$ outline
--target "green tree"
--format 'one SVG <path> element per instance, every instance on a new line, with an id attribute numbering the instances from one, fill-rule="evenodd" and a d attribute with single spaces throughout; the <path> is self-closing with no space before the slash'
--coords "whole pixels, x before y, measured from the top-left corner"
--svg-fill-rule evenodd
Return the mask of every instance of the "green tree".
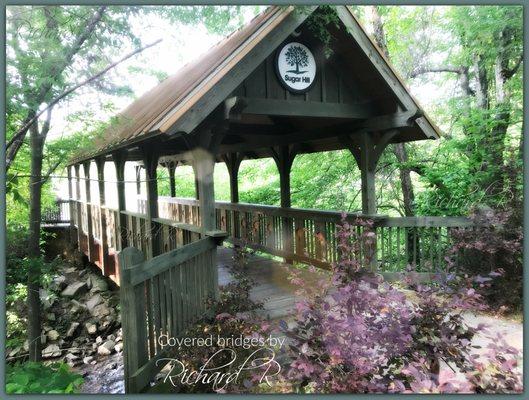
<path id="1" fill-rule="evenodd" d="M 141 40 L 134 34 L 130 21 L 132 16 L 155 13 L 186 23 L 197 23 L 203 20 L 209 22 L 212 30 L 225 28 L 227 24 L 223 23 L 239 13 L 239 7 L 210 8 L 206 7 L 184 8 L 175 7 L 59 6 L 10 6 L 7 10 L 7 122 L 7 149 L 8 187 L 14 200 L 21 200 L 21 187 L 25 183 L 20 171 L 30 171 L 27 181 L 29 190 L 28 256 L 29 260 L 27 300 L 28 306 L 28 337 L 30 345 L 30 360 L 39 360 L 41 356 L 40 341 L 41 326 L 39 297 L 41 256 L 40 239 L 41 200 L 43 186 L 49 177 L 65 160 L 68 146 L 56 145 L 47 147 L 46 143 L 55 104 L 67 96 L 74 97 L 76 88 L 86 83 L 97 84 L 100 89 L 119 94 L 131 93 L 126 87 L 120 87 L 105 79 L 105 75 L 99 75 L 120 52 L 120 48 L 130 45 L 138 49 L 142 47 Z M 19 165 L 13 164 L 24 146 L 26 157 L 20 157 Z M 45 149 L 52 151 L 56 155 L 45 154 Z M 50 164 L 48 169 L 43 170 L 45 162 Z M 10 171 L 12 165 L 15 172 Z M 29 131 L 29 141 L 26 137 Z"/>

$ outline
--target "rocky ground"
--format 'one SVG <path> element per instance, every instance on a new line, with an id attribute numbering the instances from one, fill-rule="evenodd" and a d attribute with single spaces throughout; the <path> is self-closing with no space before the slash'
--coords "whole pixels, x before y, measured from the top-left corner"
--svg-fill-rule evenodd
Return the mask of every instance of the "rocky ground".
<path id="1" fill-rule="evenodd" d="M 41 289 L 40 295 L 43 307 L 42 357 L 45 362 L 65 362 L 76 372 L 81 374 L 85 380 L 81 393 L 124 393 L 123 377 L 122 339 L 119 309 L 119 291 L 113 283 L 101 275 L 100 271 L 94 266 L 85 266 L 80 263 L 69 264 L 65 263 L 46 289 Z M 22 348 L 8 350 L 8 357 L 20 357 L 29 350 L 27 341 Z"/>

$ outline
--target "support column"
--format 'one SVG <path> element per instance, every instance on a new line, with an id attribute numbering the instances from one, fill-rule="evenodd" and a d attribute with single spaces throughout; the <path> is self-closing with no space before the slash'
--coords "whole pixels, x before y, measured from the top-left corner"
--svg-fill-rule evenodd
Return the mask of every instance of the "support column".
<path id="1" fill-rule="evenodd" d="M 240 165 L 243 157 L 238 153 L 229 153 L 224 156 L 223 159 L 226 164 L 229 173 L 230 181 L 230 199 L 231 203 L 238 203 L 239 201 L 238 178 L 238 174 Z"/>
<path id="2" fill-rule="evenodd" d="M 147 258 L 151 258 L 161 254 L 161 242 L 160 227 L 152 220 L 158 217 L 158 198 L 157 177 L 158 155 L 149 149 L 143 149 L 143 163 L 146 173 L 146 210 L 147 222 L 146 231 L 149 232 L 150 244 L 149 249 L 147 254 Z"/>
<path id="3" fill-rule="evenodd" d="M 139 206 L 141 203 L 140 199 L 141 193 L 141 170 L 142 166 L 140 165 L 136 165 L 135 168 L 136 189 L 137 196 L 136 197 L 136 205 L 138 212 L 142 212 Z"/>
<path id="4" fill-rule="evenodd" d="M 370 136 L 366 132 L 361 136 L 360 155 L 361 183 L 362 197 L 362 208 L 363 214 L 376 214 L 377 210 L 375 183 L 375 174 L 376 162 L 374 159 L 374 147 Z"/>
<path id="5" fill-rule="evenodd" d="M 118 216 L 117 220 L 119 236 L 116 241 L 117 250 L 120 251 L 126 248 L 128 244 L 127 219 L 125 214 L 122 212 L 126 210 L 125 185 L 124 171 L 126 160 L 126 154 L 119 152 L 113 154 L 113 161 L 115 165 L 117 185 L 118 212 Z"/>
<path id="6" fill-rule="evenodd" d="M 94 242 L 92 220 L 91 197 L 90 182 L 90 161 L 88 161 L 83 163 L 83 166 L 85 178 L 86 206 L 87 223 L 88 249 L 88 258 L 90 262 L 93 262 L 94 257 L 93 253 L 94 249 Z"/>
<path id="7" fill-rule="evenodd" d="M 296 153 L 296 152 L 292 146 L 280 146 L 282 147 L 272 149 L 273 157 L 279 172 L 280 178 L 280 206 L 283 208 L 291 208 L 290 176 L 291 169 Z M 283 217 L 282 221 L 283 241 L 283 250 L 287 253 L 294 254 L 293 237 L 293 222 L 291 218 Z M 293 263 L 293 259 L 286 257 L 284 257 L 285 263 L 291 264 Z"/>
<path id="8" fill-rule="evenodd" d="M 195 192 L 195 199 L 198 200 L 200 199 L 200 193 L 199 186 L 199 182 L 197 177 L 198 173 L 196 169 L 194 162 L 193 165 L 194 178 Z"/>
<path id="9" fill-rule="evenodd" d="M 82 208 L 81 200 L 80 177 L 80 165 L 76 164 L 74 168 L 76 177 L 76 193 L 77 205 L 76 209 L 77 215 L 77 225 L 78 247 L 81 252 L 82 236 L 83 232 L 82 231 L 82 217 L 81 206 Z"/>
<path id="10" fill-rule="evenodd" d="M 109 269 L 109 254 L 107 232 L 106 207 L 105 186 L 105 178 L 104 173 L 105 161 L 105 157 L 100 158 L 96 159 L 97 172 L 98 178 L 99 200 L 100 210 L 100 218 L 101 240 L 102 257 L 101 258 L 101 266 L 103 275 L 108 276 L 110 272 Z"/>
<path id="11" fill-rule="evenodd" d="M 201 220 L 201 226 L 204 234 L 208 231 L 212 231 L 216 229 L 215 209 L 214 186 L 214 181 L 213 177 L 215 161 L 212 152 L 202 148 L 198 148 L 192 151 L 193 155 L 193 165 L 196 172 L 196 178 Z"/>
<path id="12" fill-rule="evenodd" d="M 399 132 L 395 130 L 390 130 L 381 135 L 377 141 L 373 141 L 373 136 L 367 132 L 362 132 L 356 135 L 360 139 L 353 143 L 350 137 L 344 138 L 347 142 L 349 149 L 355 158 L 360 169 L 361 173 L 362 213 L 366 215 L 373 215 L 377 213 L 375 182 L 375 173 L 377 163 L 382 153 L 388 144 Z M 375 239 L 370 257 L 369 267 L 373 270 L 377 269 L 378 262 L 377 257 L 377 244 Z"/>
<path id="13" fill-rule="evenodd" d="M 176 191 L 175 172 L 177 164 L 176 162 L 168 162 L 167 167 L 169 175 L 170 191 L 170 195 L 172 198 L 176 197 Z"/>
<path id="14" fill-rule="evenodd" d="M 67 169 L 68 186 L 69 212 L 70 222 L 69 233 L 69 237 L 70 243 L 73 247 L 75 242 L 74 227 L 74 218 L 73 216 L 74 212 L 73 201 L 74 203 L 73 192 L 73 186 L 72 188 L 73 183 L 72 179 L 71 166 L 68 166 Z"/>

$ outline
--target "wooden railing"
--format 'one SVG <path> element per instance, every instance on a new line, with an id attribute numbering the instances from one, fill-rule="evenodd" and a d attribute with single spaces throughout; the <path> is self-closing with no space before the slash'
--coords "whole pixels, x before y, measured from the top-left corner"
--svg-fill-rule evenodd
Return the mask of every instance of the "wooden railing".
<path id="1" fill-rule="evenodd" d="M 160 337 L 176 338 L 184 332 L 205 310 L 207 298 L 217 295 L 217 270 L 214 258 L 216 243 L 213 237 L 206 237 L 195 242 L 145 261 L 145 256 L 143 252 L 133 247 L 129 247 L 120 252 L 120 281 L 121 291 L 120 295 L 124 344 L 125 387 L 127 393 L 135 393 L 147 386 L 151 379 L 168 361 L 162 362 L 164 358 L 170 355 L 161 345 Z"/>
<path id="2" fill-rule="evenodd" d="M 70 221 L 70 217 L 69 200 L 57 199 L 52 207 L 44 210 L 41 217 L 41 222 L 45 224 L 52 224 L 50 225 L 69 223 Z"/>
<path id="3" fill-rule="evenodd" d="M 341 223 L 342 216 L 339 212 L 289 208 L 239 203 L 216 202 L 217 229 L 227 232 L 229 241 L 251 247 L 258 250 L 287 259 L 326 268 L 338 260 L 337 237 L 337 225 Z M 375 266 L 378 271 L 390 277 L 411 268 L 415 272 L 435 273 L 446 271 L 447 263 L 445 258 L 448 248 L 453 245 L 452 229 L 472 229 L 472 222 L 466 217 L 403 217 L 369 216 L 374 222 L 376 241 Z M 159 202 L 159 213 L 162 218 L 179 222 L 183 224 L 192 224 L 199 220 L 198 200 L 160 197 Z M 347 214 L 347 221 L 354 224 L 359 214 Z M 363 230 L 362 226 L 357 226 L 357 231 L 360 236 Z M 139 199 L 140 210 L 143 200 Z"/>

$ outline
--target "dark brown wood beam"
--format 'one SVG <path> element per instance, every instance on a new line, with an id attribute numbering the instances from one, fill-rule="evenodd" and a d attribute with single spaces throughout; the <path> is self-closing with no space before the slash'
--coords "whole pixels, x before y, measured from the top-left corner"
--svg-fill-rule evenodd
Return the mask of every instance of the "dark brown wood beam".
<path id="1" fill-rule="evenodd" d="M 371 102 L 353 103 L 327 103 L 306 101 L 294 100 L 281 100 L 253 98 L 242 98 L 241 102 L 246 105 L 242 109 L 242 114 L 250 114 L 282 116 L 316 117 L 333 118 L 356 119 L 365 119 L 376 115 L 376 108 L 375 104 Z"/>

